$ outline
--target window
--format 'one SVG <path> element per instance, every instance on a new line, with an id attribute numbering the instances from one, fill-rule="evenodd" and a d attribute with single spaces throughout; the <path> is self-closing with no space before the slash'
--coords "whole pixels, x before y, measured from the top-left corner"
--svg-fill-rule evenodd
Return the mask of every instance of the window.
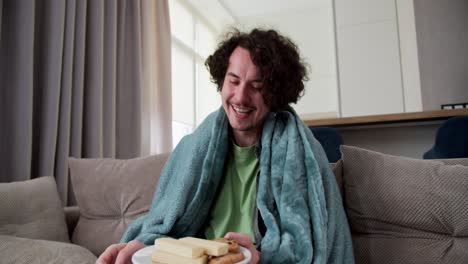
<path id="1" fill-rule="evenodd" d="M 220 97 L 216 90 L 216 86 L 210 80 L 210 76 L 208 71 L 204 65 L 204 61 L 214 50 L 217 33 L 215 29 L 207 22 L 186 2 L 182 0 L 170 0 L 169 4 L 172 38 L 172 91 L 173 131 L 173 146 L 176 146 L 182 137 L 192 132 L 204 119 L 207 115 L 220 107 L 221 103 Z"/>

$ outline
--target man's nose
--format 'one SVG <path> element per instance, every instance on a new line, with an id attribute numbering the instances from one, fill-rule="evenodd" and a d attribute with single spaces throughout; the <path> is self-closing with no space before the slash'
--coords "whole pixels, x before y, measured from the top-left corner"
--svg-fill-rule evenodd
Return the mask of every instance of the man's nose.
<path id="1" fill-rule="evenodd" d="M 236 90 L 235 96 L 238 102 L 246 102 L 248 99 L 248 88 L 246 84 L 244 83 L 240 83 Z"/>

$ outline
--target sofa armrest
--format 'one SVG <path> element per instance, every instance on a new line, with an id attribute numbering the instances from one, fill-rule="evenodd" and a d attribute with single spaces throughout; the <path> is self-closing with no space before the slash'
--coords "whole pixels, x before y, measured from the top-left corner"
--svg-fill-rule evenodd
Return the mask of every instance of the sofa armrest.
<path id="1" fill-rule="evenodd" d="M 70 239 L 71 240 L 73 232 L 77 224 L 78 220 L 80 216 L 80 210 L 78 206 L 66 206 L 68 207 L 64 207 L 65 216 L 68 229 L 68 232 Z"/>

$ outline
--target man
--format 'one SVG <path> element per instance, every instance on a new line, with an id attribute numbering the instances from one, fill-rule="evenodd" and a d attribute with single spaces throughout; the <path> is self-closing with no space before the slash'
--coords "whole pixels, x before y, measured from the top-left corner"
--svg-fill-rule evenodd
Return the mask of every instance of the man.
<path id="1" fill-rule="evenodd" d="M 303 93 L 307 72 L 295 45 L 288 39 L 271 30 L 254 29 L 248 34 L 236 30 L 230 33 L 206 62 L 213 80 L 217 84 L 222 100 L 222 108 L 212 114 L 190 135 L 184 138 L 173 152 L 165 167 L 149 213 L 133 222 L 122 239 L 125 243 L 110 246 L 98 259 L 98 263 L 127 263 L 133 253 L 162 236 L 182 237 L 187 236 L 197 236 L 210 239 L 223 236 L 236 241 L 252 253 L 251 263 L 354 263 L 353 258 L 350 233 L 339 192 L 322 148 L 289 105 L 296 102 Z"/>

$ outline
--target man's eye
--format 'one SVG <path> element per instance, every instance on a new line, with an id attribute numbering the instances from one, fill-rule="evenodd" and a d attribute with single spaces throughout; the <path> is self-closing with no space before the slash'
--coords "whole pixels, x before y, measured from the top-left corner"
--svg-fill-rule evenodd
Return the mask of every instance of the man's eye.
<path id="1" fill-rule="evenodd" d="M 239 81 L 235 80 L 231 80 L 229 81 L 231 84 L 238 85 L 239 83 Z"/>
<path id="2" fill-rule="evenodd" d="M 261 91 L 263 86 L 262 84 L 254 84 L 253 83 L 252 88 L 257 91 Z"/>

